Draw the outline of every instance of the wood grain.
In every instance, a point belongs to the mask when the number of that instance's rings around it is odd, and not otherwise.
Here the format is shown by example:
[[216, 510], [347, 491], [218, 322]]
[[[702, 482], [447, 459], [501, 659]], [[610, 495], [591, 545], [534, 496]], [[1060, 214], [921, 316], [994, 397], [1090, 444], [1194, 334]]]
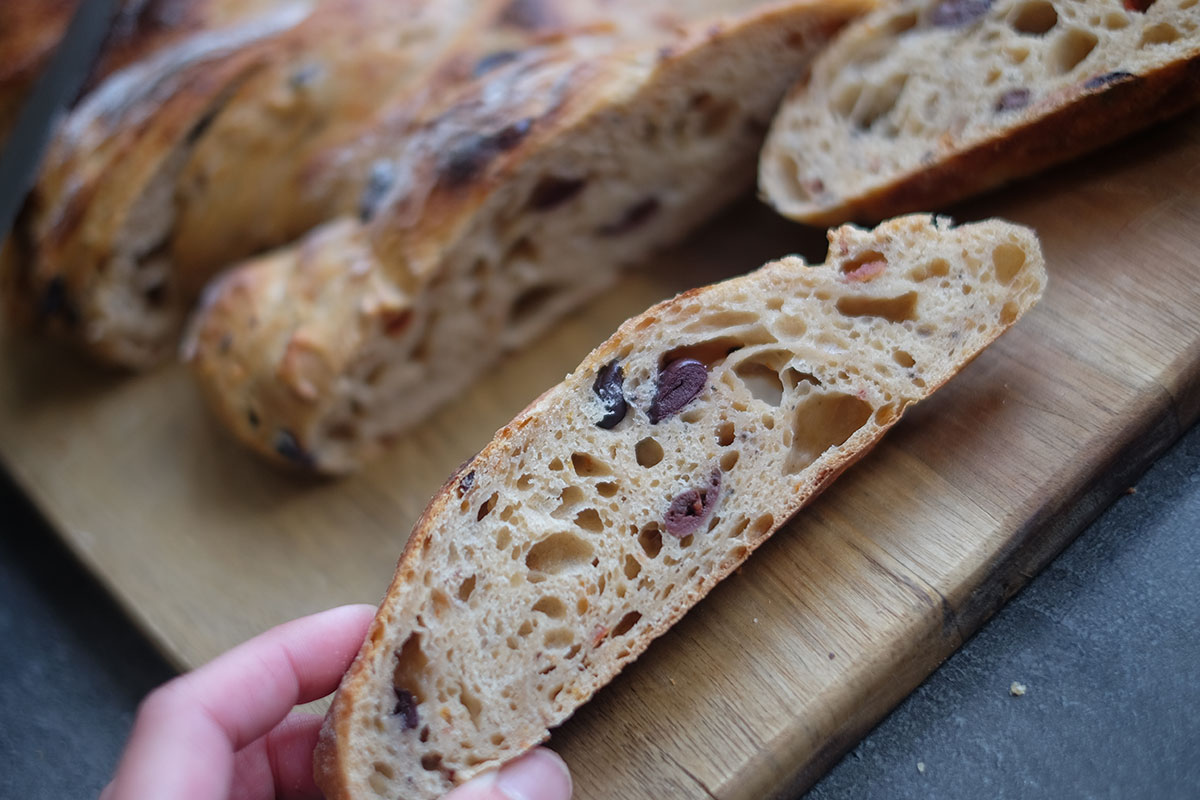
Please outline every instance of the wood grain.
[[[1037, 228], [1043, 240], [1052, 283], [1042, 304], [931, 400], [914, 409], [877, 449], [806, 510], [551, 739], [573, 766], [579, 798], [716, 797], [726, 799], [783, 796], [809, 784], [955, 648], [1200, 414], [1200, 116], [1192, 116], [956, 211], [959, 220], [1001, 215]], [[677, 291], [747, 270], [787, 252], [823, 257], [823, 234], [788, 224], [749, 202], [565, 322], [535, 348], [507, 360], [363, 475], [339, 482], [298, 481], [247, 457], [214, 428], [179, 368], [131, 379], [104, 374], [45, 344], [0, 339], [0, 451], [7, 467], [76, 552], [178, 666], [193, 666], [272, 624], [339, 603], [379, 600], [413, 521], [442, 480], [542, 389], [556, 382], [626, 317]]]

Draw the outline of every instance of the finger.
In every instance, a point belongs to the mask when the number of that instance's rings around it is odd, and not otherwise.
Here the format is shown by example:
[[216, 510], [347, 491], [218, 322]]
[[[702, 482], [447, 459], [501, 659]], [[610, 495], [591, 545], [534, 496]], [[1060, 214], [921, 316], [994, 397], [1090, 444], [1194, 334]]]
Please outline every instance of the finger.
[[360, 645], [374, 610], [367, 606], [348, 606], [286, 623], [226, 653], [195, 672], [173, 680], [150, 695], [139, 710], [132, 733], [113, 782], [111, 800], [147, 797], [224, 798], [230, 789], [235, 751], [270, 730], [295, 705], [330, 693]]
[[572, 782], [566, 765], [557, 754], [547, 748], [538, 748], [505, 765], [498, 771], [482, 775], [453, 790], [444, 796], [441, 800], [569, 800], [572, 793]]
[[297, 704], [321, 698], [333, 691], [360, 647], [375, 610], [368, 606], [344, 606], [282, 624], [218, 657], [199, 669], [179, 679], [178, 691], [203, 707], [208, 716], [224, 729], [234, 751], [267, 733]]
[[294, 712], [265, 736], [249, 744], [235, 755], [230, 800], [300, 800], [319, 799], [320, 795], [313, 778], [313, 755], [323, 718], [313, 714]]

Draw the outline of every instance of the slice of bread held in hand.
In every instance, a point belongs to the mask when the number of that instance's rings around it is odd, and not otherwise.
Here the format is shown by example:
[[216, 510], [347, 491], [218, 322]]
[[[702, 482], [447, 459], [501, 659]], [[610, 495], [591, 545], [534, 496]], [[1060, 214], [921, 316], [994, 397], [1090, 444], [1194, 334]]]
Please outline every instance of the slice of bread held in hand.
[[753, 186], [756, 158], [769, 120], [785, 90], [837, 28], [870, 6], [870, 0], [796, 0], [701, 22], [616, 50], [594, 37], [576, 37], [508, 55], [463, 91], [426, 110], [410, 135], [398, 139], [380, 188], [358, 217], [331, 222], [295, 246], [234, 270], [209, 290], [185, 347], [211, 405], [239, 438], [269, 457], [325, 472], [351, 471], [466, 387], [499, 356], [536, 338], [555, 320], [614, 281], [618, 270], [677, 240]]
[[381, 798], [429, 799], [537, 744], [640, 653], [799, 509], [874, 445], [907, 408], [943, 384], [1039, 300], [1047, 275], [1034, 233], [998, 220], [952, 228], [945, 219], [910, 215], [868, 231], [846, 226], [831, 232], [828, 264], [813, 266], [789, 257], [741, 278], [684, 293], [629, 320], [561, 383], [538, 398], [446, 483], [417, 522], [378, 615], [327, 716], [314, 760], [318, 783], [330, 800]]
[[811, 76], [795, 88], [773, 124], [760, 164], [760, 190], [783, 215], [814, 224], [834, 224], [850, 220], [871, 221], [910, 211], [939, 209], [952, 202], [1094, 149], [1200, 103], [1200, 5], [1191, 0], [959, 0], [902, 0], [856, 22], [816, 61]]

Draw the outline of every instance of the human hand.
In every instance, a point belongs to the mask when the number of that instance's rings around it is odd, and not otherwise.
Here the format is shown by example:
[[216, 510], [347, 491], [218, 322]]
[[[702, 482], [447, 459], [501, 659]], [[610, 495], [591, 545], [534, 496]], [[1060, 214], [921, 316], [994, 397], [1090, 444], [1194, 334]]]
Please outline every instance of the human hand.
[[[149, 798], [188, 800], [250, 800], [254, 798], [321, 798], [312, 776], [312, 756], [321, 724], [321, 716], [292, 711], [294, 705], [318, 699], [332, 693], [360, 646], [376, 609], [364, 605], [341, 607], [285, 623], [228, 651], [200, 668], [171, 681], [151, 693], [139, 708], [132, 732], [113, 779], [101, 795], [101, 800], [143, 800]], [[540, 747], [493, 773], [485, 774], [450, 792], [442, 800], [570, 800], [571, 781], [564, 763], [552, 752]]]

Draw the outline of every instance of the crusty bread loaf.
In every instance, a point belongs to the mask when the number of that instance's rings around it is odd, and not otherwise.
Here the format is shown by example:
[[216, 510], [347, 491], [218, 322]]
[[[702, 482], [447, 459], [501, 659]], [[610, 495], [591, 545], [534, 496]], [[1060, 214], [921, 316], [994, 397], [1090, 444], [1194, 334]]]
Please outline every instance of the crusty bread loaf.
[[773, 124], [760, 164], [760, 187], [769, 202], [784, 215], [815, 224], [833, 224], [853, 219], [868, 221], [910, 211], [941, 209], [948, 203], [1091, 150], [1200, 102], [1200, 7], [1195, 0], [969, 0], [901, 0], [851, 25], [816, 63], [810, 78], [796, 87]]
[[561, 383], [538, 398], [442, 487], [415, 526], [367, 639], [332, 703], [315, 756], [317, 782], [330, 800], [377, 798], [429, 799], [536, 744], [639, 654], [791, 516], [873, 446], [909, 406], [933, 392], [1029, 309], [1042, 294], [1046, 275], [1034, 233], [998, 220], [952, 228], [945, 219], [914, 216], [889, 221], [872, 232], [846, 226], [831, 232], [828, 263], [812, 267], [791, 256], [746, 276], [682, 294], [629, 320]]
[[[206, 279], [230, 257], [242, 257], [280, 234], [279, 217], [304, 203], [295, 185], [274, 185], [316, 142], [354, 126], [384, 98], [410, 84], [459, 27], [459, 20], [478, 4], [470, 0], [288, 0], [233, 26], [185, 37], [106, 77], [71, 113], [59, 129], [17, 234], [25, 252], [13, 305], [47, 329], [71, 337], [103, 359], [127, 366], [148, 366], [173, 351], [187, 307]], [[234, 220], [251, 219], [250, 227], [187, 227], [199, 206], [233, 205]], [[293, 236], [320, 218], [298, 222]], [[253, 203], [233, 202], [245, 193]]]
[[800, 0], [688, 27], [650, 43], [598, 54], [590, 41], [574, 39], [513, 55], [464, 93], [432, 108], [386, 166], [387, 185], [363, 219], [343, 219], [316, 231], [300, 244], [233, 271], [208, 292], [185, 349], [215, 410], [237, 435], [262, 453], [296, 465], [332, 473], [351, 470], [469, 384], [501, 354], [541, 335], [550, 322], [612, 282], [617, 270], [676, 240], [752, 186], [756, 156], [769, 118], [784, 90], [833, 32], [865, 6], [857, 0]]
[[[424, 101], [444, 94], [522, 49], [555, 38], [578, 35], [599, 51], [727, 7], [763, 0], [359, 0], [254, 0], [239, 21], [231, 19], [232, 0], [208, 0], [181, 6], [170, 15], [176, 26], [163, 29], [161, 4], [132, 3], [117, 25], [137, 32], [110, 36], [104, 68], [129, 63], [128, 68], [102, 82], [63, 128], [18, 233], [25, 256], [21, 274], [8, 280], [27, 321], [84, 344], [96, 357], [128, 367], [149, 367], [174, 350], [183, 317], [206, 280], [231, 262], [290, 241], [327, 218], [360, 212], [388, 176], [379, 160], [393, 156]], [[180, 40], [179, 32], [199, 26], [205, 35]], [[154, 56], [137, 62], [138, 52]]]

